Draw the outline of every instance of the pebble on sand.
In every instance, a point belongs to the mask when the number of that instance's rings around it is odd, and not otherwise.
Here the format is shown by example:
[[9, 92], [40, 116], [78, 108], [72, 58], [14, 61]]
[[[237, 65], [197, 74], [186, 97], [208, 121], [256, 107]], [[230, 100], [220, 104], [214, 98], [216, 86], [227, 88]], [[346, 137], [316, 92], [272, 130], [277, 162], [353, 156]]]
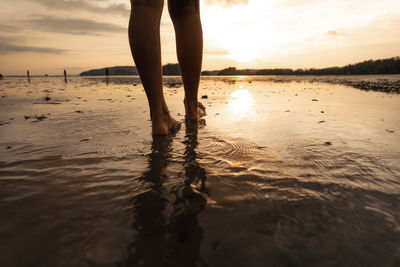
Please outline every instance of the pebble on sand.
[[173, 81], [169, 82], [166, 82], [165, 85], [169, 88], [178, 88], [183, 86], [183, 82], [179, 81]]
[[329, 142], [324, 142], [324, 145], [331, 146], [332, 144], [332, 143], [328, 141]]
[[203, 95], [202, 98], [203, 99], [208, 99], [208, 96], [207, 95]]
[[394, 81], [387, 80], [375, 81], [355, 81], [344, 79], [336, 81], [327, 81], [328, 83], [339, 84], [350, 86], [356, 88], [367, 91], [374, 91], [390, 93], [400, 93], [400, 83], [398, 80]]
[[31, 115], [26, 115], [24, 116], [25, 120], [32, 119], [36, 120], [34, 122], [42, 121], [43, 120], [47, 118], [48, 117], [43, 114], [39, 116], [38, 115], [34, 115], [30, 116]]

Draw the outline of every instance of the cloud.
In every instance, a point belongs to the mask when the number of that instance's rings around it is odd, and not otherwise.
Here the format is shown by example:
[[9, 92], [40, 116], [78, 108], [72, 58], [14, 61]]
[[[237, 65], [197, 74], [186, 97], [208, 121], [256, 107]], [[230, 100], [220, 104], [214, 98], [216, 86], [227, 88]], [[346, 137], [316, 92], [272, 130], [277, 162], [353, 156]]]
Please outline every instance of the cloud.
[[65, 10], [69, 11], [74, 10], [86, 11], [96, 13], [110, 13], [117, 14], [125, 16], [129, 15], [130, 11], [126, 4], [119, 3], [119, 4], [114, 3], [110, 3], [102, 6], [97, 5], [98, 2], [105, 2], [107, 1], [84, 0], [73, 0], [69, 1], [65, 0], [27, 0], [29, 1], [37, 3], [42, 5], [50, 9]]
[[217, 48], [213, 49], [206, 49], [204, 50], [204, 54], [213, 55], [227, 55], [229, 54], [227, 50], [223, 49], [220, 49]]
[[278, 5], [287, 6], [303, 6], [316, 3], [319, 2], [316, 0], [282, 0], [278, 2], [280, 4]]
[[16, 32], [16, 31], [20, 29], [17, 27], [8, 25], [0, 24], [0, 32]]
[[248, 4], [248, 0], [205, 0], [205, 4], [208, 5], [221, 5], [225, 7], [230, 7], [234, 5], [243, 4], [241, 5], [246, 5]]
[[128, 30], [124, 27], [108, 23], [104, 23], [86, 19], [62, 18], [57, 18], [50, 16], [46, 16], [42, 17], [24, 20], [28, 27], [32, 28], [34, 30], [40, 30], [50, 32], [62, 33], [78, 35], [99, 35], [100, 33], [111, 32], [124, 32]]
[[40, 47], [26, 46], [11, 44], [0, 44], [0, 53], [3, 52], [33, 52], [38, 53], [57, 54], [61, 54], [66, 52], [66, 50], [60, 49], [51, 48], [47, 47]]
[[325, 34], [332, 36], [337, 36], [340, 34], [337, 32], [332, 30], [330, 31], [329, 31]]
[[54, 48], [46, 47], [38, 47], [22, 44], [21, 45], [22, 39], [22, 38], [13, 37], [7, 36], [8, 37], [2, 36], [0, 36], [0, 53], [25, 52], [43, 53], [48, 54], [62, 54], [66, 52], [67, 52], [67, 50]]

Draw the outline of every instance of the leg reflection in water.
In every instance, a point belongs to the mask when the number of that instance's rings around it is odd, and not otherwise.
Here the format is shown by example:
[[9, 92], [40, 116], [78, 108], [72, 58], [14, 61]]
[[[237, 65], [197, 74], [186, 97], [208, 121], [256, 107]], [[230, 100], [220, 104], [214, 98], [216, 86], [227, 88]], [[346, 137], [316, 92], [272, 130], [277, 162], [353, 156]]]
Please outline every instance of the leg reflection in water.
[[[197, 216], [205, 207], [206, 200], [202, 193], [207, 192], [206, 185], [206, 174], [197, 161], [197, 121], [186, 122], [186, 127], [184, 163], [184, 171], [185, 177], [184, 182], [177, 186], [173, 180], [179, 178], [169, 176], [167, 169], [169, 163], [173, 161], [171, 154], [172, 148], [172, 139], [160, 136], [153, 136], [152, 152], [149, 156], [149, 169], [142, 177], [143, 181], [150, 185], [148, 191], [133, 198], [134, 223], [133, 227], [137, 233], [134, 242], [130, 245], [127, 266], [205, 266], [200, 257], [200, 247], [203, 236], [203, 230], [199, 224]], [[173, 185], [168, 188], [167, 183]]]

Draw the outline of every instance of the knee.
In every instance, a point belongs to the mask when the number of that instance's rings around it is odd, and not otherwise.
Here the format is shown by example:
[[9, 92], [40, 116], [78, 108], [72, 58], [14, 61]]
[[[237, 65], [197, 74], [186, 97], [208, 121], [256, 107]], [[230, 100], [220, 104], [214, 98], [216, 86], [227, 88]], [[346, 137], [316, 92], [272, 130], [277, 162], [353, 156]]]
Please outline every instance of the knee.
[[172, 20], [175, 20], [183, 18], [188, 16], [199, 15], [200, 13], [199, 0], [169, 0], [169, 12]]
[[164, 0], [131, 0], [131, 4], [132, 8], [139, 7], [147, 7], [162, 11], [164, 3]]

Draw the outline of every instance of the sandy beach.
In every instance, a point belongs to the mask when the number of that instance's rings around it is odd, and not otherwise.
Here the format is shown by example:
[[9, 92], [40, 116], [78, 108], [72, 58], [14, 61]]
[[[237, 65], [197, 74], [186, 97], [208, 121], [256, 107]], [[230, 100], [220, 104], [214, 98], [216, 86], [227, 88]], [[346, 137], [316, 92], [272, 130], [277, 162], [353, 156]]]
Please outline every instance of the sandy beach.
[[[207, 109], [207, 116], [199, 123], [184, 123], [183, 89], [179, 77], [165, 78], [164, 92], [172, 115], [183, 123], [179, 131], [166, 137], [152, 138], [147, 99], [138, 77], [111, 77], [109, 81], [101, 77], [70, 77], [67, 84], [60, 77], [32, 77], [29, 84], [26, 78], [3, 77], [0, 81], [0, 209], [2, 221], [0, 229], [0, 261], [2, 266], [396, 266], [400, 264], [400, 97], [398, 93], [399, 75], [386, 76], [322, 77], [202, 77], [199, 96]], [[373, 89], [378, 83], [387, 87], [381, 90]]]

